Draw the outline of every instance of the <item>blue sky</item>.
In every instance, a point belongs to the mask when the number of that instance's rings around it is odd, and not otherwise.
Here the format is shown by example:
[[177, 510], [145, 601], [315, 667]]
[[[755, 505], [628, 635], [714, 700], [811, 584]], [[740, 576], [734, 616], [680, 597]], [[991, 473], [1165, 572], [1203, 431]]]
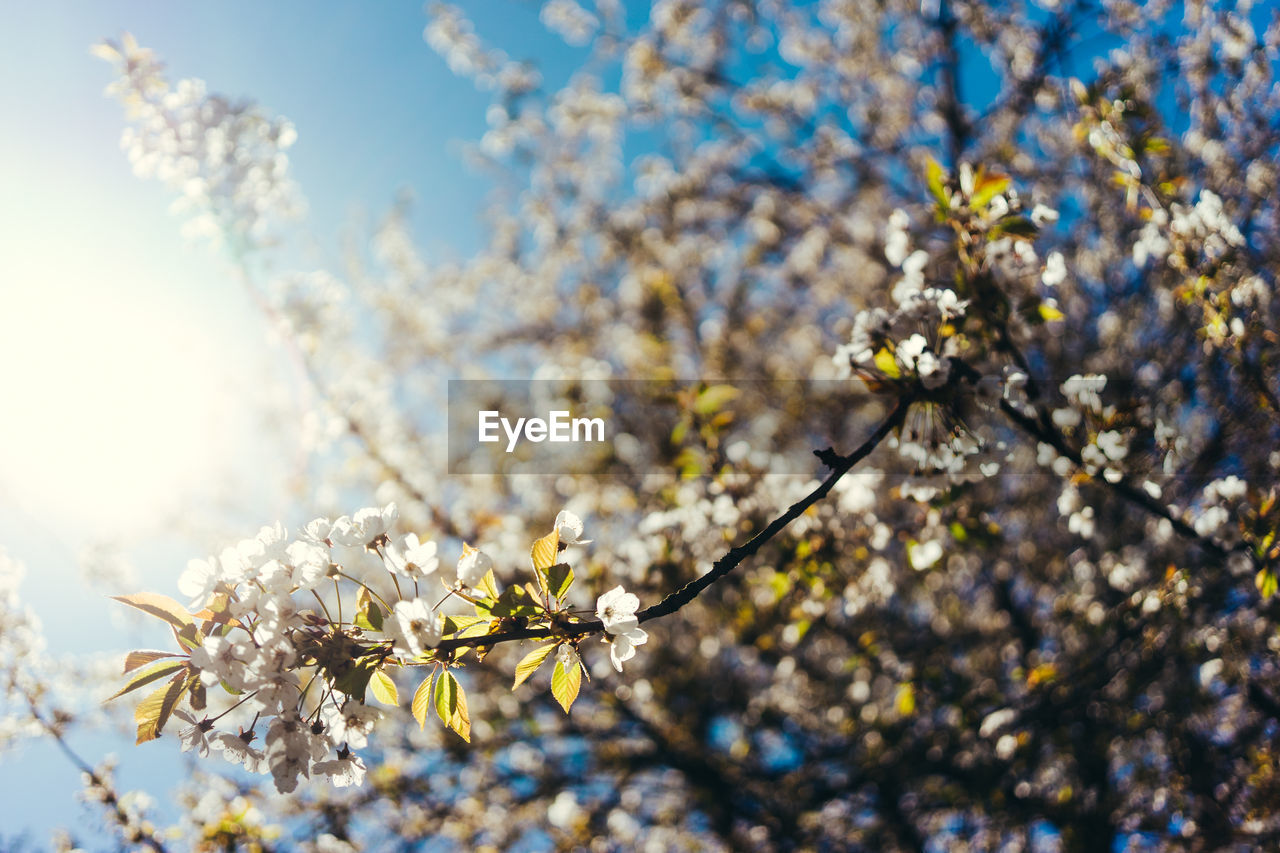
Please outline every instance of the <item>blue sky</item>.
[[[235, 392], [283, 369], [284, 355], [265, 342], [266, 326], [221, 256], [181, 238], [165, 187], [136, 179], [118, 142], [125, 121], [119, 105], [102, 94], [112, 69], [87, 51], [92, 43], [128, 31], [165, 61], [171, 78], [198, 77], [228, 97], [247, 97], [294, 122], [300, 138], [290, 152], [291, 171], [309, 201], [305, 246], [295, 263], [337, 268], [337, 239], [351, 222], [372, 223], [406, 187], [416, 199], [412, 221], [420, 247], [434, 260], [464, 257], [481, 243], [478, 217], [488, 184], [463, 168], [458, 144], [482, 133], [487, 97], [453, 75], [422, 39], [426, 17], [418, 3], [344, 4], [233, 2], [182, 4], [82, 1], [4, 4], [0, 17], [8, 46], [0, 56], [0, 112], [6, 132], [0, 135], [0, 205], [0, 375], [10, 403], [0, 431], [0, 547], [28, 566], [22, 596], [40, 614], [54, 652], [154, 646], [157, 634], [124, 618], [102, 589], [87, 588], [74, 565], [86, 543], [114, 541], [137, 563], [142, 587], [169, 590], [188, 558], [203, 555], [218, 542], [164, 530], [163, 520], [176, 508], [199, 530], [216, 527], [232, 494], [237, 535], [251, 535], [261, 523], [308, 513], [289, 505], [283, 483], [287, 470], [254, 442], [263, 417], [254, 399]], [[99, 827], [98, 816], [77, 802], [78, 774], [50, 743], [38, 742], [0, 755], [1, 834], [7, 839], [24, 830], [43, 847], [53, 826]], [[537, 56], [549, 80], [563, 80], [580, 58], [538, 24], [536, 3], [496, 1], [470, 5], [481, 32], [516, 57]], [[72, 742], [91, 762], [115, 751], [122, 785], [163, 793], [184, 771], [176, 751], [156, 744], [134, 750], [129, 738], [78, 733]]]

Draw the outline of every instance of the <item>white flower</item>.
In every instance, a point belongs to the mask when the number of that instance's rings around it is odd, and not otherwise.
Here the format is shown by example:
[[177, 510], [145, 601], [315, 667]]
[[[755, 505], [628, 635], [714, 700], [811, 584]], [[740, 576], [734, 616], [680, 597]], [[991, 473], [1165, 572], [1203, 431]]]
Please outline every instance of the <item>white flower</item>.
[[190, 657], [191, 664], [199, 669], [201, 682], [207, 687], [216, 686], [221, 679], [231, 681], [239, 664], [236, 658], [236, 650], [233, 642], [225, 637], [215, 634], [205, 638], [201, 645], [192, 650]]
[[943, 547], [937, 540], [932, 540], [908, 546], [908, 559], [912, 567], [917, 570], [925, 570], [936, 564], [943, 555]]
[[622, 663], [634, 656], [636, 646], [644, 644], [648, 638], [647, 633], [639, 627], [636, 612], [639, 606], [639, 599], [634, 594], [628, 593], [620, 585], [599, 597], [597, 604], [597, 615], [603, 624], [607, 635], [602, 641], [610, 643], [610, 655], [613, 665], [617, 671], [622, 672]]
[[208, 757], [210, 748], [210, 743], [208, 739], [208, 732], [212, 730], [213, 724], [210, 720], [204, 719], [199, 720], [183, 709], [175, 709], [173, 712], [174, 716], [189, 724], [179, 734], [182, 752], [194, 750], [201, 758]]
[[255, 773], [261, 773], [265, 771], [266, 758], [262, 751], [250, 746], [251, 732], [238, 735], [234, 735], [228, 732], [216, 732], [210, 738], [210, 746], [223, 752], [225, 758], [232, 763], [243, 765], [248, 772]]
[[193, 559], [189, 561], [186, 569], [179, 578], [178, 583], [179, 590], [191, 599], [189, 606], [192, 610], [203, 609], [217, 588], [223, 584], [221, 567], [216, 557], [211, 557], [207, 560]]
[[439, 565], [436, 543], [432, 541], [420, 542], [415, 534], [409, 533], [398, 544], [393, 543], [387, 547], [387, 566], [392, 572], [413, 580], [422, 579], [435, 573]]
[[646, 644], [648, 637], [647, 632], [637, 626], [633, 626], [621, 632], [605, 638], [604, 641], [610, 644], [610, 656], [613, 666], [618, 672], [622, 672], [622, 663], [635, 656], [635, 646]]
[[889, 224], [886, 229], [884, 250], [886, 258], [892, 266], [900, 266], [907, 256], [909, 247], [909, 237], [907, 231], [910, 224], [909, 218], [905, 212], [899, 209], [894, 211], [889, 218]]
[[416, 598], [411, 600], [397, 602], [393, 609], [395, 627], [403, 641], [403, 650], [409, 657], [418, 657], [428, 648], [434, 648], [442, 639], [442, 627], [436, 611], [430, 607], [424, 599]]
[[1045, 268], [1042, 274], [1042, 280], [1046, 287], [1054, 287], [1064, 281], [1067, 276], [1067, 270], [1064, 258], [1060, 252], [1054, 251], [1049, 254], [1047, 258]]
[[898, 345], [897, 352], [899, 359], [908, 369], [914, 369], [917, 361], [923, 353], [927, 350], [928, 346], [926, 339], [918, 333], [911, 336]]
[[580, 657], [576, 649], [568, 643], [563, 643], [556, 649], [557, 661], [561, 664], [563, 669], [567, 672], [580, 664]]
[[339, 758], [318, 762], [312, 768], [314, 773], [328, 776], [334, 787], [362, 786], [367, 768], [359, 756], [344, 750], [339, 752]]
[[603, 624], [606, 632], [610, 634], [624, 633], [639, 624], [635, 614], [639, 606], [639, 599], [634, 594], [628, 593], [619, 585], [599, 597], [597, 604], [597, 616]]
[[1033, 209], [1031, 216], [1032, 221], [1037, 225], [1056, 222], [1059, 218], [1059, 212], [1042, 204], [1036, 204]]
[[589, 544], [592, 540], [581, 539], [584, 530], [583, 522], [576, 514], [566, 511], [561, 511], [556, 517], [554, 526], [558, 533], [559, 540], [562, 544], [569, 545], [573, 544], [582, 545]]
[[344, 743], [352, 749], [364, 748], [368, 742], [368, 737], [377, 721], [383, 716], [377, 708], [352, 700], [346, 702], [342, 708], [334, 704], [327, 704], [321, 712], [322, 719], [326, 726], [327, 734], [334, 743]]
[[288, 546], [287, 551], [288, 562], [292, 569], [292, 583], [303, 591], [312, 589], [327, 576], [330, 565], [330, 550], [323, 544], [300, 538]]
[[265, 753], [277, 790], [281, 793], [290, 793], [296, 789], [299, 776], [309, 777], [311, 761], [322, 759], [327, 750], [324, 740], [313, 735], [308, 727], [295, 711], [283, 714], [272, 721], [267, 733]]
[[342, 516], [334, 522], [328, 538], [336, 545], [369, 545], [386, 533], [398, 517], [398, 509], [395, 503], [390, 503], [382, 508], [371, 507], [358, 510], [353, 517]]
[[457, 566], [458, 581], [465, 587], [475, 588], [493, 566], [492, 559], [481, 551], [464, 543], [462, 556], [459, 560]]

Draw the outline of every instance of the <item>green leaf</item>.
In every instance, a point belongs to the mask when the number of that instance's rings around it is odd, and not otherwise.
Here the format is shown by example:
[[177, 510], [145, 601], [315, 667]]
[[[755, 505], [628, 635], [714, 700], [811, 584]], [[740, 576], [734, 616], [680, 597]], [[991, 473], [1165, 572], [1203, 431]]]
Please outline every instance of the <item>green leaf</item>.
[[1039, 316], [1044, 320], [1050, 322], [1059, 321], [1065, 319], [1065, 315], [1052, 300], [1045, 300], [1040, 303], [1038, 307]]
[[372, 675], [369, 685], [375, 699], [384, 704], [394, 706], [399, 704], [397, 688], [393, 680], [382, 670], [375, 670]]
[[459, 683], [457, 687], [457, 699], [456, 708], [453, 716], [448, 726], [457, 733], [465, 742], [470, 743], [471, 724], [465, 691]]
[[559, 539], [557, 530], [553, 530], [550, 534], [539, 539], [532, 545], [531, 556], [534, 569], [539, 572], [544, 572], [556, 563]]
[[179, 673], [171, 682], [151, 694], [138, 705], [134, 715], [137, 726], [137, 734], [136, 745], [158, 738], [160, 733], [188, 684], [184, 673]]
[[1260, 570], [1255, 578], [1255, 582], [1259, 591], [1263, 598], [1269, 598], [1277, 592], [1278, 582], [1276, 573], [1268, 569]]
[[941, 208], [946, 209], [950, 207], [950, 198], [944, 182], [945, 177], [943, 167], [933, 158], [929, 156], [926, 166], [926, 182], [929, 190], [936, 200]]
[[496, 599], [498, 596], [495, 577], [492, 569], [490, 569], [481, 580], [480, 588], [490, 599]]
[[578, 695], [581, 682], [581, 671], [579, 666], [573, 666], [567, 673], [562, 663], [558, 659], [553, 672], [551, 687], [553, 696], [559, 703], [567, 715]]
[[988, 232], [988, 239], [995, 239], [1005, 235], [1022, 239], [1030, 239], [1035, 237], [1039, 229], [1035, 224], [1028, 219], [1019, 215], [1011, 214], [998, 221]]
[[998, 194], [1007, 189], [1011, 182], [1008, 176], [997, 174], [989, 174], [980, 169], [978, 174], [975, 178], [974, 192], [970, 200], [970, 206], [975, 210], [982, 210]]
[[355, 625], [366, 630], [377, 631], [382, 631], [384, 623], [384, 615], [380, 607], [374, 602], [370, 600], [363, 611], [358, 614], [355, 620]]
[[683, 443], [685, 437], [691, 425], [689, 419], [684, 419], [676, 424], [671, 433], [670, 441], [673, 446], [678, 446]]
[[457, 634], [465, 637], [467, 630], [481, 623], [486, 625], [490, 620], [489, 615], [479, 615], [475, 616], [454, 614], [444, 617], [443, 634], [448, 635]]
[[740, 390], [727, 384], [711, 385], [699, 393], [694, 403], [693, 408], [696, 413], [702, 416], [713, 414], [735, 399], [740, 395]]
[[188, 667], [188, 662], [184, 659], [180, 661], [165, 661], [149, 667], [137, 673], [127, 682], [125, 686], [104, 701], [109, 701]]
[[515, 677], [512, 690], [514, 690], [532, 675], [559, 644], [553, 643], [535, 649], [524, 656], [515, 668]]
[[436, 682], [435, 691], [435, 703], [438, 715], [441, 721], [447, 725], [456, 707], [456, 696], [458, 684], [455, 677], [446, 670]]
[[178, 657], [178, 653], [172, 653], [160, 651], [144, 650], [136, 650], [128, 653], [124, 666], [123, 673], [127, 673], [143, 665], [159, 659], [165, 658]]
[[415, 692], [412, 699], [411, 708], [415, 720], [419, 722], [420, 729], [425, 727], [425, 722], [431, 700], [431, 693], [435, 673], [433, 672], [424, 679]]
[[562, 599], [568, 591], [574, 579], [574, 574], [571, 567], [565, 563], [558, 563], [550, 568], [547, 572], [547, 581], [549, 592], [554, 599]]
[[435, 698], [438, 717], [465, 741], [470, 742], [470, 720], [464, 691], [454, 676], [446, 670], [437, 681]]
[[902, 716], [910, 716], [914, 714], [916, 707], [916, 703], [914, 687], [909, 683], [905, 683], [900, 685], [897, 692], [895, 704], [898, 714]]
[[123, 596], [112, 596], [112, 598], [168, 622], [179, 630], [193, 623], [193, 618], [178, 602], [164, 595], [144, 592], [136, 594]]
[[874, 354], [874, 363], [877, 369], [878, 369], [887, 376], [895, 379], [901, 377], [901, 371], [897, 364], [896, 359], [893, 354], [886, 348], [881, 348]]
[[527, 590], [523, 587], [513, 586], [504, 590], [495, 603], [491, 611], [494, 616], [504, 617], [517, 616], [536, 616], [542, 612], [542, 608], [538, 606], [536, 600], [530, 600]]
[[376, 661], [362, 659], [350, 665], [348, 669], [335, 676], [334, 683], [335, 689], [358, 701], [363, 702], [371, 678], [376, 667]]
[[175, 636], [181, 646], [188, 651], [191, 651], [198, 647], [202, 644], [202, 636], [197, 625], [193, 622], [179, 629], [175, 627], [174, 630]]

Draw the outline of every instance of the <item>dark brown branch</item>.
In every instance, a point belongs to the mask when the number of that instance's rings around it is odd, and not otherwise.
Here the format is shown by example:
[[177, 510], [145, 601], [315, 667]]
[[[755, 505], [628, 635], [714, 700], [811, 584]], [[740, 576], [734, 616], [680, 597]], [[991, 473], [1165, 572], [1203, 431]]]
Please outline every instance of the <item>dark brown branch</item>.
[[[829, 449], [814, 452], [832, 471], [822, 483], [744, 544], [734, 548], [717, 560], [710, 571], [637, 614], [638, 621], [644, 622], [674, 613], [689, 603], [707, 588], [731, 572], [746, 559], [754, 554], [811, 506], [826, 496], [838, 481], [859, 462], [866, 458], [892, 431], [900, 426], [909, 407], [915, 400], [914, 394], [906, 394], [900, 399], [892, 412], [862, 444], [848, 455], [840, 455]], [[601, 632], [604, 626], [601, 621], [592, 619], [576, 622], [556, 628], [542, 627], [512, 629], [485, 635], [442, 640], [435, 648], [439, 652], [482, 646], [489, 646], [508, 641], [528, 639], [549, 639], [559, 637], [576, 637]]]
[[900, 426], [913, 399], [912, 394], [902, 397], [893, 411], [869, 438], [853, 452], [845, 456], [840, 456], [830, 449], [815, 452], [819, 458], [833, 470], [830, 475], [815, 489], [792, 506], [746, 543], [731, 550], [717, 561], [711, 571], [637, 614], [638, 620], [642, 622], [670, 614], [692, 601], [697, 595], [738, 566], [742, 561], [751, 556], [812, 505], [823, 498], [850, 469], [872, 452], [889, 433]]

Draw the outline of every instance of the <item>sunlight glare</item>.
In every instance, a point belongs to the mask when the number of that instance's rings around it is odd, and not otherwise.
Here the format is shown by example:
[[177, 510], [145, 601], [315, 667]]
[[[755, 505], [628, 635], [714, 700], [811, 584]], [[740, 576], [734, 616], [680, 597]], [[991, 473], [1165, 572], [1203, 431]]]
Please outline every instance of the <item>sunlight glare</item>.
[[228, 406], [225, 375], [213, 342], [185, 312], [178, 295], [125, 278], [129, 264], [107, 268], [81, 259], [39, 253], [41, 269], [5, 269], [7, 292], [0, 317], [0, 376], [9, 405], [0, 410], [0, 498], [18, 505], [53, 528], [70, 524], [117, 534], [151, 528], [179, 508], [182, 499], [215, 475], [230, 449], [219, 406]]

